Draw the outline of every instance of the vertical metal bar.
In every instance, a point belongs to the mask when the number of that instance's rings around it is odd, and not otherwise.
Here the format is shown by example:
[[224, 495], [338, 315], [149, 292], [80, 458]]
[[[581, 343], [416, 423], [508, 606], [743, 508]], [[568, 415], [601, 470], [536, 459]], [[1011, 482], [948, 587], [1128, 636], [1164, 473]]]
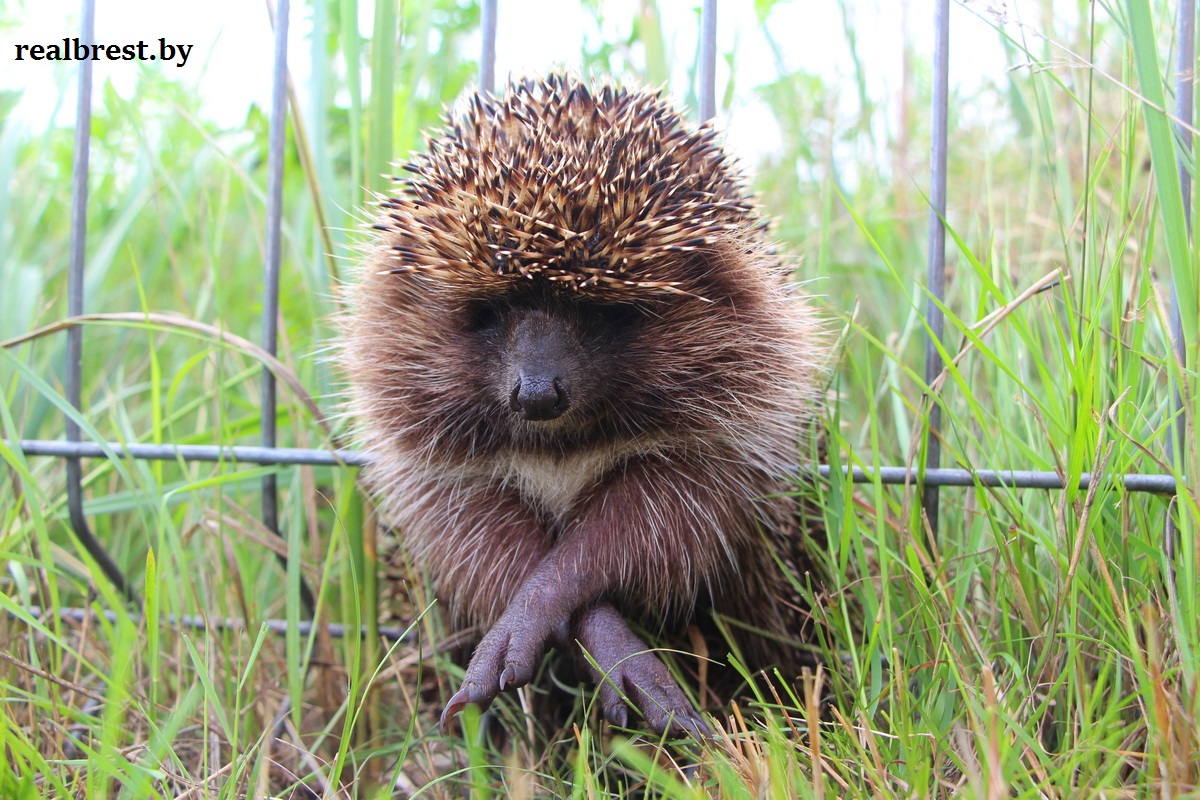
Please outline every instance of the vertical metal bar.
[[[938, 0], [935, 15], [935, 45], [933, 69], [933, 89], [931, 119], [931, 206], [929, 211], [927, 288], [931, 296], [927, 302], [925, 315], [929, 330], [926, 352], [925, 382], [929, 386], [941, 374], [944, 365], [936, 343], [941, 341], [944, 330], [944, 315], [937, 302], [945, 298], [945, 236], [947, 148], [949, 17], [949, 0]], [[940, 465], [940, 437], [941, 407], [931, 393], [930, 402], [925, 469], [937, 469]], [[926, 484], [923, 491], [923, 508], [932, 536], [937, 537], [939, 515], [939, 495], [937, 486]]]
[[[1193, 150], [1193, 137], [1189, 130], [1194, 115], [1195, 41], [1195, 23], [1196, 13], [1195, 0], [1180, 0], [1177, 11], [1178, 49], [1177, 53], [1175, 113], [1177, 134], [1180, 140], [1180, 153], [1178, 159], [1178, 170], [1189, 243], [1192, 236], [1191, 196], [1191, 175], [1187, 167]], [[1177, 418], [1172, 432], [1168, 433], [1166, 453], [1168, 464], [1173, 463], [1176, 455], [1182, 456], [1186, 439], [1186, 419], [1183, 413], [1182, 393], [1177, 385], [1172, 390], [1172, 410]], [[1186, 357], [1179, 296], [1173, 276], [1171, 286], [1170, 334], [1172, 347], [1182, 372]], [[1176, 533], [1173, 516], [1168, 515], [1165, 533], [1165, 546], [1168, 557], [1173, 558], [1175, 553]]]
[[479, 71], [479, 88], [482, 92], [493, 93], [495, 88], [496, 37], [497, 33], [497, 0], [483, 0], [481, 10], [481, 25], [482, 41]]
[[[264, 349], [273, 356], [277, 355], [280, 251], [281, 240], [282, 192], [284, 141], [286, 122], [286, 52], [289, 6], [289, 0], [279, 0], [275, 13], [274, 74], [268, 147], [267, 224], [265, 248], [265, 270], [262, 326]], [[273, 373], [264, 367], [262, 375], [262, 398], [261, 421], [263, 447], [276, 447], [276, 385]], [[263, 479], [262, 515], [264, 524], [272, 530], [278, 531], [276, 476], [270, 475]]]
[[717, 5], [716, 0], [704, 0], [702, 8], [701, 21], [700, 55], [698, 67], [698, 91], [700, 120], [704, 122], [713, 118], [716, 112], [715, 91], [716, 47], [716, 27]]
[[[68, 315], [74, 317], [83, 314], [84, 288], [83, 274], [86, 252], [92, 63], [89, 58], [79, 61], [79, 77], [73, 163], [70, 257], [68, 279]], [[66, 475], [69, 519], [76, 536], [110, 581], [126, 596], [131, 596], [125, 578], [118, 567], [90, 530], [83, 509], [81, 458], [71, 457], [66, 460]], [[81, 409], [82, 326], [71, 326], [67, 332], [66, 394], [68, 402], [76, 409]], [[89, 45], [94, 39], [94, 0], [83, 0], [82, 9], [81, 42]], [[68, 442], [77, 443], [81, 441], [81, 428], [74, 419], [67, 417], [65, 433]]]
[[[274, 18], [273, 84], [268, 145], [267, 207], [263, 312], [263, 348], [274, 357], [277, 353], [279, 308], [279, 282], [281, 255], [282, 189], [285, 148], [287, 85], [287, 41], [289, 21], [289, 0], [278, 0]], [[262, 377], [262, 398], [261, 421], [263, 446], [273, 448], [277, 439], [276, 416], [277, 405], [275, 377], [268, 367], [264, 367]], [[264, 476], [262, 484], [262, 519], [265, 526], [282, 537], [278, 524], [278, 500], [276, 475]], [[301, 580], [301, 599], [310, 614], [314, 607], [314, 598], [306, 583]], [[297, 559], [300, 554], [288, 554]]]

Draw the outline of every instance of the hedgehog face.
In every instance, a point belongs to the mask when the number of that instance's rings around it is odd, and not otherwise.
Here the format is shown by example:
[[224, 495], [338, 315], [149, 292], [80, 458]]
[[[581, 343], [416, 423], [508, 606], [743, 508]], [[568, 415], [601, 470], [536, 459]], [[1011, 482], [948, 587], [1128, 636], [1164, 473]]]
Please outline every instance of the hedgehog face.
[[467, 302], [462, 310], [461, 324], [469, 340], [465, 346], [478, 348], [493, 367], [486, 380], [494, 402], [506, 403], [517, 431], [529, 429], [536, 436], [552, 430], [584, 431], [605, 414], [623, 353], [637, 334], [641, 315], [631, 303], [600, 302], [543, 286], [501, 296]]
[[[591, 444], [650, 437], [669, 430], [717, 428], [737, 412], [724, 404], [741, 391], [754, 391], [755, 376], [774, 360], [770, 344], [746, 336], [745, 323], [767, 315], [752, 303], [726, 293], [715, 279], [704, 282], [717, 301], [677, 295], [645, 302], [588, 296], [544, 280], [533, 278], [503, 293], [482, 292], [465, 298], [437, 291], [407, 300], [413, 313], [429, 313], [418, 329], [438, 324], [437, 346], [414, 348], [415, 340], [402, 336], [395, 340], [406, 356], [396, 359], [412, 377], [393, 377], [411, 399], [406, 405], [425, 409], [423, 432], [455, 429], [441, 439], [478, 442], [478, 454], [508, 448], [561, 451]], [[465, 438], [461, 425], [478, 426]], [[474, 409], [473, 416], [462, 415], [462, 409]], [[697, 269], [707, 262], [696, 256]]]

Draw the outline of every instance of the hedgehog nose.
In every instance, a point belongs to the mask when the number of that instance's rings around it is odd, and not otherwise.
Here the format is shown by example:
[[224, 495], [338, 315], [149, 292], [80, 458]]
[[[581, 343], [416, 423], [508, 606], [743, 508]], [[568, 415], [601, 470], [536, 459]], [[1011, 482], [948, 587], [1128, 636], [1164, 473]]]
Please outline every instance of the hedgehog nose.
[[570, 403], [562, 382], [558, 377], [548, 373], [527, 373], [523, 370], [519, 375], [510, 397], [510, 408], [524, 419], [532, 421], [552, 420], [562, 415], [569, 407]]

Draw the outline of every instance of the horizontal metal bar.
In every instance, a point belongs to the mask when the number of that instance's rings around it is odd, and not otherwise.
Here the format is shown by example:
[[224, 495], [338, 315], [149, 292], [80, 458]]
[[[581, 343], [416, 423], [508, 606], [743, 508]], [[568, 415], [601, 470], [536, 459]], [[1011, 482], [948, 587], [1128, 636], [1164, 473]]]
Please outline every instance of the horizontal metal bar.
[[[170, 627], [218, 631], [257, 631], [260, 625], [277, 634], [285, 634], [290, 626], [286, 619], [266, 619], [249, 624], [242, 618], [211, 618], [199, 615], [164, 615], [163, 619]], [[30, 606], [22, 609], [35, 619], [43, 620], [49, 616], [56, 616], [62, 620], [79, 623], [101, 617], [113, 623], [118, 619], [118, 614], [110, 610], [102, 611], [84, 608], [70, 607], [48, 612], [39, 606]], [[411, 641], [414, 637], [415, 628], [395, 626], [382, 626], [377, 629], [378, 635], [392, 641], [402, 640]], [[332, 637], [342, 638], [356, 631], [361, 636], [370, 635], [367, 626], [346, 626], [339, 623], [327, 623], [323, 626]], [[314, 623], [308, 620], [299, 620], [296, 629], [302, 635], [308, 635], [313, 631]], [[142, 615], [130, 612], [127, 617], [136, 622], [142, 621]], [[20, 618], [10, 612], [9, 618]]]
[[[1017, 470], [970, 470], [953, 468], [926, 469], [925, 486], [968, 487], [974, 486], [1043, 489], [1061, 489], [1065, 486], [1056, 472]], [[1122, 485], [1126, 491], [1162, 494], [1176, 494], [1176, 481], [1171, 475], [1131, 473], [1107, 476], [1111, 480]], [[917, 472], [904, 467], [886, 466], [879, 468], [879, 482], [885, 484], [918, 483]], [[874, 483], [872, 474], [855, 466], [852, 470], [852, 482], [857, 483]], [[1091, 485], [1092, 475], [1086, 472], [1081, 475], [1077, 486], [1085, 491]], [[817, 469], [822, 478], [829, 478], [831, 467], [822, 465]]]
[[148, 460], [175, 460], [212, 462], [225, 461], [264, 464], [314, 465], [360, 467], [370, 462], [368, 456], [363, 452], [340, 449], [332, 451], [318, 449], [265, 447], [258, 446], [162, 445], [151, 444], [110, 442], [103, 446], [92, 442], [74, 443], [57, 440], [22, 440], [19, 447], [26, 455], [35, 456], [104, 458], [110, 451], [122, 456]]
[[[266, 464], [365, 467], [371, 462], [367, 453], [343, 449], [331, 451], [316, 449], [242, 446], [168, 445], [109, 443], [103, 446], [95, 443], [73, 443], [57, 440], [21, 440], [20, 449], [29, 456], [106, 458], [106, 451], [128, 457], [153, 460], [226, 461]], [[974, 486], [1044, 489], [1063, 489], [1063, 482], [1057, 473], [1046, 471], [941, 468], [926, 470], [925, 485], [969, 487]], [[1130, 473], [1108, 477], [1127, 491], [1172, 494], [1176, 493], [1176, 481], [1171, 475]], [[879, 467], [879, 481], [884, 484], [917, 483], [917, 472], [901, 466]], [[850, 472], [853, 483], [872, 483], [875, 479], [872, 473], [855, 466]], [[1084, 491], [1091, 485], [1091, 473], [1082, 473], [1078, 485]], [[820, 477], [829, 478], [831, 468], [826, 465], [818, 467]]]

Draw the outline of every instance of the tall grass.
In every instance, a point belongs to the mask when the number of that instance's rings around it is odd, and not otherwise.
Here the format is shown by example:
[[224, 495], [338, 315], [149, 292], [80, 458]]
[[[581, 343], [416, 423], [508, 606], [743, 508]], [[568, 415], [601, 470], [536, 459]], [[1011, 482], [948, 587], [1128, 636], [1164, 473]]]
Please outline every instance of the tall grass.
[[[34, 333], [65, 317], [71, 130], [28, 130], [0, 115], [0, 554], [0, 797], [458, 796], [469, 786], [480, 796], [665, 797], [1190, 796], [1200, 790], [1200, 576], [1200, 500], [1193, 485], [1174, 499], [1128, 493], [1106, 479], [1078, 489], [1080, 473], [1197, 472], [1197, 269], [1175, 168], [1180, 146], [1170, 129], [1172, 13], [1162, 4], [1131, 0], [1024, 23], [955, 10], [953, 25], [996, 23], [1015, 67], [976, 95], [952, 97], [946, 374], [930, 388], [923, 380], [924, 167], [929, 132], [919, 111], [892, 125], [888, 103], [867, 103], [847, 117], [831, 79], [786, 67], [756, 93], [779, 120], [783, 144], [751, 169], [778, 236], [840, 335], [826, 423], [834, 467], [917, 463], [927, 403], [942, 404], [945, 464], [979, 468], [1057, 470], [1067, 490], [944, 489], [939, 537], [925, 537], [917, 488], [848, 483], [837, 468], [821, 495], [832, 579], [815, 599], [826, 666], [797, 688], [752, 675], [760, 704], [719, 711], [712, 745], [676, 748], [596, 725], [589, 697], [579, 698], [570, 729], [533, 731], [521, 712], [532, 691], [497, 702], [504, 744], [468, 718], [465, 735], [440, 736], [434, 714], [457, 680], [440, 647], [445, 637], [424, 587], [384, 557], [395, 545], [377, 526], [348, 469], [102, 460], [85, 461], [86, 508], [93, 530], [129, 575], [143, 603], [136, 610], [117, 596], [68, 530], [61, 461], [24, 457], [16, 440], [59, 437], [64, 413], [61, 333]], [[84, 368], [83, 435], [97, 441], [251, 444], [259, 437], [259, 354], [235, 338], [259, 335], [267, 119], [256, 108], [236, 130], [216, 127], [196, 96], [146, 69], [132, 97], [98, 86], [94, 111]], [[338, 377], [327, 360], [338, 279], [353, 261], [361, 206], [474, 74], [467, 43], [479, 20], [473, 2], [379, 3], [367, 37], [354, 0], [312, 0], [314, 66], [309, 83], [293, 86], [307, 111], [292, 128], [285, 181], [282, 366], [305, 392], [283, 390], [279, 422], [281, 445], [329, 446], [337, 436]], [[692, 55], [673, 50], [657, 3], [645, 0], [618, 42], [589, 38], [579, 63], [662, 82]], [[268, 632], [263, 619], [300, 617], [299, 577], [317, 589], [320, 621], [408, 627], [410, 641]], [[281, 541], [256, 521], [260, 477], [273, 470], [281, 483]], [[1173, 386], [1182, 386], [1188, 437], [1174, 462], [1165, 457]], [[1172, 359], [1166, 324], [1171, 277], [1182, 299], [1187, 357]], [[915, 110], [928, 105], [928, 63], [917, 53], [903, 87]], [[247, 620], [245, 630], [180, 625], [186, 615]], [[758, 3], [765, 33], [783, 53], [773, 15], [780, 3]], [[865, 93], [871, 61], [857, 60], [851, 91]], [[1179, 531], [1173, 560], [1163, 538], [1169, 515]], [[844, 3], [847, 46], [854, 48], [854, 7]], [[599, 3], [588, 3], [597, 26], [614, 24]], [[73, 620], [30, 609], [93, 611]]]

